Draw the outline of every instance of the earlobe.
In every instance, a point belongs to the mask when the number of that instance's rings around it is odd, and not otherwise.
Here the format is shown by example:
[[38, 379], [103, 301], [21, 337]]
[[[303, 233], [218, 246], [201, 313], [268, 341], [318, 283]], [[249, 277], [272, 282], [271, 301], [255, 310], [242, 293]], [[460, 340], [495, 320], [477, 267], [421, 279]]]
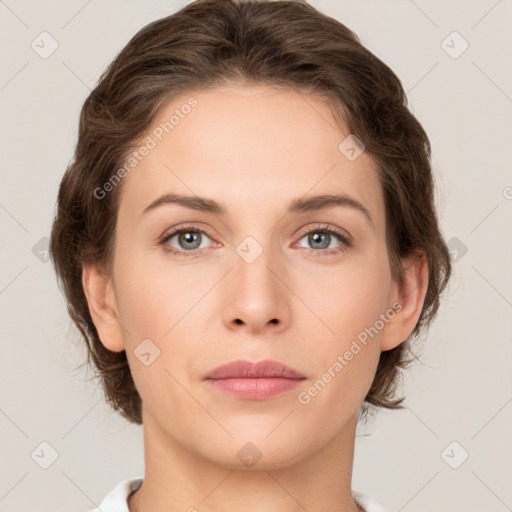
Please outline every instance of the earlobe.
[[104, 346], [111, 351], [118, 352], [125, 349], [115, 296], [113, 284], [110, 276], [96, 263], [83, 265], [82, 276], [82, 284], [89, 308], [91, 316], [101, 341]]
[[420, 316], [423, 306], [428, 286], [428, 266], [424, 252], [417, 252], [410, 256], [403, 262], [404, 272], [404, 278], [401, 285], [396, 284], [393, 295], [394, 295], [393, 302], [399, 306], [399, 311], [393, 319], [385, 328], [381, 341], [381, 351], [391, 350], [407, 339], [416, 325]]

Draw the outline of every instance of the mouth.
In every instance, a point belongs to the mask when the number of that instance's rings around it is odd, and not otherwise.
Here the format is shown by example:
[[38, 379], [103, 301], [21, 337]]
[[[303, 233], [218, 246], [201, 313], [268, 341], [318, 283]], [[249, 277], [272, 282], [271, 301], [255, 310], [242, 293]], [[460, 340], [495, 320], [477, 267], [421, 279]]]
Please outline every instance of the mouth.
[[293, 389], [301, 384], [306, 378], [303, 374], [292, 368], [279, 362], [266, 360], [255, 363], [239, 360], [218, 367], [207, 375], [204, 380], [210, 386], [218, 391], [244, 399], [262, 400], [267, 399]]

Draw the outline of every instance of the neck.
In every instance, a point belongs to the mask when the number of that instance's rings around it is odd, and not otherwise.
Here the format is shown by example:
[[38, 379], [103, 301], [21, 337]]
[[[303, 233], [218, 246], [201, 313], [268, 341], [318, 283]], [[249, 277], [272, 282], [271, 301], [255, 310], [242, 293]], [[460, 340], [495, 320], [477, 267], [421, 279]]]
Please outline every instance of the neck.
[[319, 451], [312, 453], [295, 463], [285, 467], [270, 467], [266, 469], [244, 469], [220, 465], [186, 448], [164, 433], [148, 415], [144, 413], [145, 476], [142, 486], [130, 496], [128, 503], [130, 512], [169, 512], [175, 510], [210, 512], [221, 510], [243, 510], [247, 512], [302, 512], [306, 510], [322, 510], [336, 512], [358, 512], [363, 510], [353, 501], [351, 485], [357, 415], [353, 416], [338, 435]]

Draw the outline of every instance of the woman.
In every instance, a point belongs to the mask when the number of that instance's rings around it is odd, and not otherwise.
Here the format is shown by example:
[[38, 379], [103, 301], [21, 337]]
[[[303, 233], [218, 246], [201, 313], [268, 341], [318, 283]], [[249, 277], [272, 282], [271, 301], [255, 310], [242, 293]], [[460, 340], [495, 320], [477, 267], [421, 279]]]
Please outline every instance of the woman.
[[84, 103], [75, 157], [62, 180], [51, 238], [51, 255], [74, 322], [81, 332], [110, 404], [131, 422], [144, 425], [145, 475], [121, 481], [98, 506], [103, 511], [236, 510], [385, 511], [378, 501], [351, 488], [356, 425], [372, 408], [400, 408], [402, 399], [395, 396], [400, 369], [409, 365], [410, 341], [432, 322], [451, 272], [449, 253], [441, 234], [435, 210], [428, 135], [408, 109], [401, 82], [389, 68], [365, 48], [348, 28], [302, 1], [199, 0], [141, 29], [118, 55]]

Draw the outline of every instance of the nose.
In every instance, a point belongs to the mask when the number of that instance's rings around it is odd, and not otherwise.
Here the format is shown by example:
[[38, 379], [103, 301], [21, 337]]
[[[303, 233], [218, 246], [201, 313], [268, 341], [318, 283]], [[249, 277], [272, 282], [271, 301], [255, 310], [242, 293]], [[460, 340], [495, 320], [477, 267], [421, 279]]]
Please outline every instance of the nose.
[[234, 259], [234, 267], [227, 277], [225, 284], [225, 301], [223, 309], [223, 322], [230, 329], [244, 330], [251, 334], [262, 333], [266, 328], [275, 333], [284, 329], [288, 326], [290, 317], [290, 299], [291, 291], [286, 285], [286, 278], [283, 264], [279, 262], [277, 257], [272, 255], [270, 250], [265, 250], [253, 261], [249, 258], [245, 258], [237, 253]]

